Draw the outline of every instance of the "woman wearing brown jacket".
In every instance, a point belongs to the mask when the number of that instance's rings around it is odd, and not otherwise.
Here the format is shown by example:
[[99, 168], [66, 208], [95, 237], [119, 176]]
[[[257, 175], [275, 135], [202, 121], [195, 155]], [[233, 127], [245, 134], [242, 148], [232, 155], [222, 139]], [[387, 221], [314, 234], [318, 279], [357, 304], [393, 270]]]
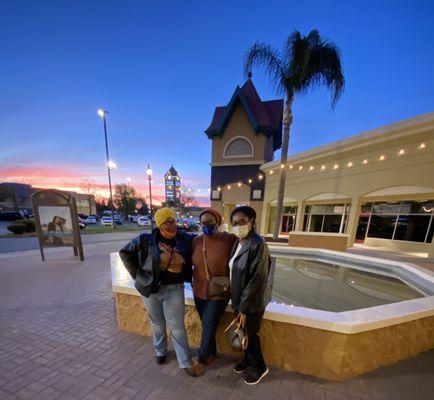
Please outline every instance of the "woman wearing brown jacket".
[[192, 255], [193, 271], [193, 291], [196, 307], [201, 320], [202, 328], [201, 342], [198, 353], [198, 362], [205, 365], [210, 364], [216, 356], [217, 352], [215, 336], [219, 320], [225, 310], [229, 300], [229, 256], [236, 240], [236, 236], [226, 232], [219, 232], [218, 228], [221, 224], [222, 218], [219, 212], [213, 209], [205, 209], [200, 215], [200, 222], [203, 234], [193, 240], [193, 251]]

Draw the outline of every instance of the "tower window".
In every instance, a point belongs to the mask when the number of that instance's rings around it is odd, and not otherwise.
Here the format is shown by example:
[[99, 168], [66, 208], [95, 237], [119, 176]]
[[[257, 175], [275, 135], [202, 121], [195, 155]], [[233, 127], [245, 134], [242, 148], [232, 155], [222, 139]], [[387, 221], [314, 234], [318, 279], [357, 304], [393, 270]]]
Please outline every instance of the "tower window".
[[253, 147], [251, 142], [247, 138], [243, 137], [236, 137], [227, 143], [224, 150], [224, 158], [239, 157], [253, 157]]

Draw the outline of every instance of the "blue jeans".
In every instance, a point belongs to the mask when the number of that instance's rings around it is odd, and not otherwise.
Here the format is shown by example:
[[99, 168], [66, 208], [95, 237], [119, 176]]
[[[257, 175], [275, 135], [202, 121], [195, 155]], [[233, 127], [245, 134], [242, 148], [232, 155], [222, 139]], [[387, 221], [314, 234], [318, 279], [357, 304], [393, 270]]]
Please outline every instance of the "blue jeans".
[[216, 331], [218, 326], [219, 320], [226, 308], [228, 301], [224, 300], [206, 300], [196, 297], [194, 298], [197, 311], [201, 320], [202, 329], [201, 342], [198, 352], [198, 362], [204, 363], [209, 356], [217, 355], [216, 341], [215, 339]]
[[149, 318], [151, 323], [153, 335], [153, 344], [154, 350], [157, 356], [165, 356], [167, 353], [167, 343], [166, 322], [170, 330], [178, 362], [180, 368], [187, 368], [191, 367], [191, 356], [184, 321], [185, 304], [184, 299], [184, 284], [172, 284], [170, 285], [161, 285], [157, 293], [152, 294], [148, 297], [141, 296]]

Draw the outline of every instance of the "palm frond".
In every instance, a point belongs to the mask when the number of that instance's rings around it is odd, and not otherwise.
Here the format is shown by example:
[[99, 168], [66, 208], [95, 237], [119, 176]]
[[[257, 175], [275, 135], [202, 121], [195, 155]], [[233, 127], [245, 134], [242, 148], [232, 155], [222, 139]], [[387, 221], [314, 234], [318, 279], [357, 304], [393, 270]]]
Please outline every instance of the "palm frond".
[[332, 43], [328, 41], [324, 41], [317, 30], [313, 30], [305, 37], [291, 35], [288, 39], [286, 47], [286, 54], [289, 55], [288, 64], [288, 68], [294, 93], [301, 93], [306, 92], [309, 88], [321, 85], [325, 85], [332, 93], [331, 103], [334, 108], [344, 89], [345, 83], [341, 65], [339, 49]]
[[302, 90], [312, 86], [325, 85], [331, 92], [331, 99], [332, 107], [333, 109], [343, 92], [345, 83], [341, 65], [339, 49], [333, 44], [328, 42], [323, 42], [312, 49], [306, 73], [303, 80], [301, 82]]
[[246, 53], [244, 59], [244, 75], [247, 76], [254, 66], [264, 70], [269, 76], [270, 80], [275, 87], [276, 91], [280, 93], [285, 93], [285, 75], [281, 59], [279, 52], [270, 46], [260, 42], [256, 42]]

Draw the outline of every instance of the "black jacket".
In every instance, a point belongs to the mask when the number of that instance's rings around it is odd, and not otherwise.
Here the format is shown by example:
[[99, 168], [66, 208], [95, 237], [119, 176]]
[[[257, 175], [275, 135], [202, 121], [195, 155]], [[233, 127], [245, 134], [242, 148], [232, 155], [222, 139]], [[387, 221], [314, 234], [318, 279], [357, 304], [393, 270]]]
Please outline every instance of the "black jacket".
[[[157, 246], [159, 231], [157, 227], [152, 233], [148, 234], [144, 233], [133, 239], [124, 247], [119, 252], [120, 257], [125, 267], [135, 281], [135, 288], [144, 296], [148, 298], [150, 294], [158, 292], [160, 277], [160, 254]], [[192, 264], [191, 260], [192, 250], [191, 246], [194, 236], [178, 230], [176, 237], [176, 247], [185, 259], [185, 264], [182, 272], [184, 276], [185, 281], [191, 282], [192, 272]]]
[[[252, 230], [246, 238], [246, 241], [234, 261], [231, 274], [231, 298], [232, 306], [235, 312], [252, 313], [263, 311], [270, 300], [271, 294], [270, 286], [268, 281], [270, 265], [270, 257], [268, 247], [264, 239]], [[231, 254], [231, 258], [235, 253], [238, 243], [236, 243]]]

